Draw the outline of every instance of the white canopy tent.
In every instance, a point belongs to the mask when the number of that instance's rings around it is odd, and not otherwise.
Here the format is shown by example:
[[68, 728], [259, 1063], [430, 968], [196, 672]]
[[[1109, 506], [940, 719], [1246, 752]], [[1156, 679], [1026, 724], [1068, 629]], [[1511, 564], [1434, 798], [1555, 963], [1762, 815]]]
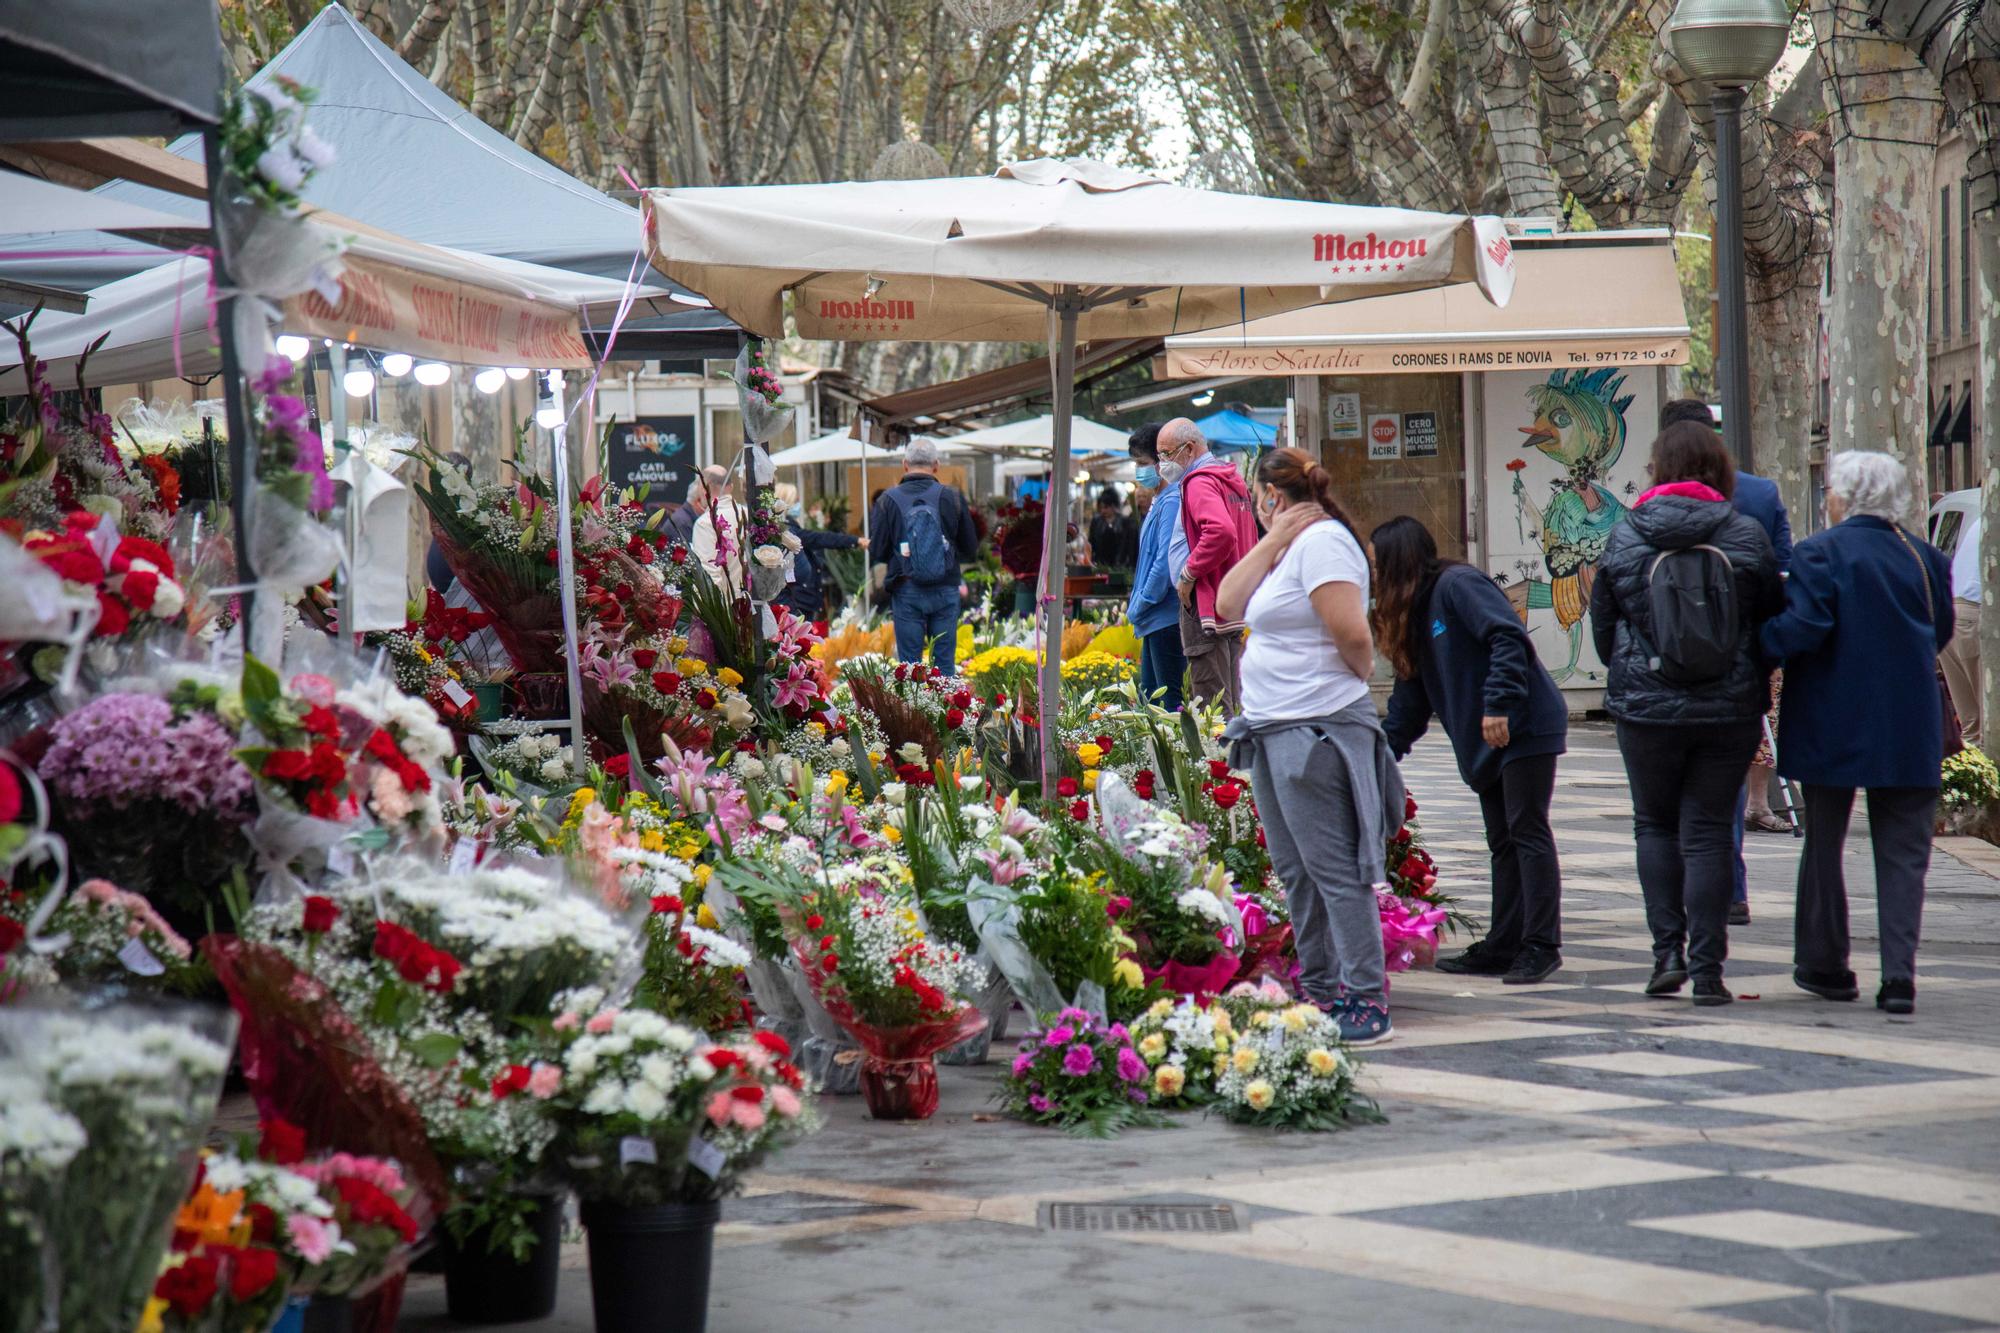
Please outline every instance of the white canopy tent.
[[79, 228], [106, 231], [162, 230], [207, 230], [206, 221], [194, 221], [139, 203], [127, 202], [75, 189], [25, 174], [0, 173], [0, 235], [11, 237], [41, 233], [58, 233]]
[[837, 431], [771, 455], [769, 461], [777, 468], [790, 468], [824, 464], [888, 460], [898, 456], [896, 451], [865, 443], [843, 431]]
[[[1265, 198], [1191, 189], [1101, 163], [1039, 159], [1004, 166], [990, 178], [652, 190], [642, 196], [646, 243], [656, 269], [703, 295], [742, 326], [770, 337], [784, 333], [787, 296], [799, 335], [807, 338], [1048, 341], [1053, 375], [1052, 508], [1067, 510], [1075, 354], [1078, 340], [1165, 335], [1329, 301], [1475, 280], [1496, 305], [1512, 295], [1513, 255], [1500, 220]], [[1062, 604], [1049, 585], [1063, 570], [1063, 523], [1049, 523], [1039, 599], [1045, 643], [1061, 642]], [[1040, 696], [1046, 710], [1059, 698], [1060, 655], [1050, 650], [1040, 667]], [[1044, 786], [1053, 771], [1044, 750]]]

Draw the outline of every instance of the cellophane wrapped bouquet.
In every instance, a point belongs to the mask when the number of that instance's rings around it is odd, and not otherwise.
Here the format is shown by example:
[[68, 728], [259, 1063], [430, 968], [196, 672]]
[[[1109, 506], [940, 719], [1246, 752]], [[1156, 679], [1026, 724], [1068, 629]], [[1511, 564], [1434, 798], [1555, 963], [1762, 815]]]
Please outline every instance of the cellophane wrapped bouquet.
[[176, 1213], [195, 1168], [195, 1152], [215, 1111], [235, 1023], [227, 1011], [192, 1005], [119, 1005], [85, 1012], [31, 1010], [16, 1004], [0, 1010], [0, 1167], [10, 1189], [0, 1200], [0, 1249], [10, 1257], [0, 1287], [0, 1328], [13, 1331], [58, 1328], [67, 1333], [131, 1333], [141, 1320]]

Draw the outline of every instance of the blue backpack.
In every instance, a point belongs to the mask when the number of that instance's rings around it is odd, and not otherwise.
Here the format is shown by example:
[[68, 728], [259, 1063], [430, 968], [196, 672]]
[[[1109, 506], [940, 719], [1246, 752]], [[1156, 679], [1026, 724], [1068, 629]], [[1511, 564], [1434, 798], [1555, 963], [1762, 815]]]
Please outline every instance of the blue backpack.
[[915, 583], [928, 586], [956, 583], [960, 575], [955, 549], [943, 530], [940, 509], [949, 492], [941, 483], [920, 496], [911, 494], [899, 486], [891, 490], [902, 519], [901, 541], [907, 552], [907, 575]]

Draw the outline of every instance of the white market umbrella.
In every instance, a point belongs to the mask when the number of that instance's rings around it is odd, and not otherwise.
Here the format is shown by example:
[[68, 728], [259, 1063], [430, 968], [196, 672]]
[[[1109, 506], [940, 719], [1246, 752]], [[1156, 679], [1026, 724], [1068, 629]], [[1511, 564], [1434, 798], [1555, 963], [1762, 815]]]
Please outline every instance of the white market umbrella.
[[[1053, 415], [1044, 415], [1005, 425], [953, 435], [947, 442], [952, 445], [1023, 452], [1045, 452], [1053, 449], [1059, 423]], [[1128, 448], [1129, 434], [1080, 417], [1070, 417], [1069, 447], [1072, 454], [1124, 454]]]
[[897, 457], [896, 451], [868, 444], [844, 431], [837, 431], [771, 455], [769, 460], [776, 468], [801, 467], [820, 464], [878, 461]]
[[[642, 195], [645, 242], [655, 268], [710, 300], [740, 325], [767, 336], [783, 335], [787, 298], [800, 337], [831, 340], [1048, 341], [1053, 375], [1052, 513], [1066, 513], [1075, 354], [1078, 339], [1160, 336], [1320, 303], [1475, 281], [1496, 305], [1512, 295], [1512, 249], [1499, 219], [1264, 198], [1192, 189], [1096, 162], [1038, 159], [1004, 166], [991, 177], [651, 190]], [[1060, 594], [1064, 524], [1049, 523], [1039, 600], [1046, 645], [1039, 689], [1045, 715], [1059, 699], [1062, 604]], [[1045, 746], [1043, 776], [1048, 785], [1051, 755]]]

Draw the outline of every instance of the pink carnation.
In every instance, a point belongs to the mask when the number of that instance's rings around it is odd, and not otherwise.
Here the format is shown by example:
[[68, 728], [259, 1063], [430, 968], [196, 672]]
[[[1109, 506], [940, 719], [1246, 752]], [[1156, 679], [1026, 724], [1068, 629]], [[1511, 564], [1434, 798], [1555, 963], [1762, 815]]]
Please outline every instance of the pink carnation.
[[574, 1011], [565, 1011], [557, 1016], [552, 1022], [552, 1029], [559, 1032], [572, 1030], [580, 1026], [581, 1022], [580, 1016]]
[[770, 1089], [769, 1098], [773, 1106], [782, 1117], [791, 1118], [798, 1116], [802, 1109], [802, 1102], [797, 1093], [787, 1086], [779, 1085]]
[[533, 1068], [526, 1090], [535, 1098], [546, 1100], [554, 1096], [560, 1088], [562, 1080], [562, 1072], [557, 1066], [546, 1063], [536, 1063]]
[[613, 1028], [617, 1014], [616, 1010], [606, 1010], [592, 1016], [585, 1024], [585, 1029], [588, 1033], [596, 1035], [608, 1032]]
[[760, 1129], [765, 1124], [766, 1115], [761, 1105], [754, 1103], [732, 1099], [731, 1117], [737, 1125], [746, 1130], [753, 1131]]
[[292, 1246], [308, 1263], [319, 1264], [332, 1254], [338, 1231], [323, 1219], [302, 1213], [289, 1216], [286, 1220], [286, 1232]]
[[713, 1095], [706, 1105], [705, 1112], [710, 1121], [719, 1127], [726, 1127], [730, 1119], [733, 1105], [737, 1104], [726, 1090]]

